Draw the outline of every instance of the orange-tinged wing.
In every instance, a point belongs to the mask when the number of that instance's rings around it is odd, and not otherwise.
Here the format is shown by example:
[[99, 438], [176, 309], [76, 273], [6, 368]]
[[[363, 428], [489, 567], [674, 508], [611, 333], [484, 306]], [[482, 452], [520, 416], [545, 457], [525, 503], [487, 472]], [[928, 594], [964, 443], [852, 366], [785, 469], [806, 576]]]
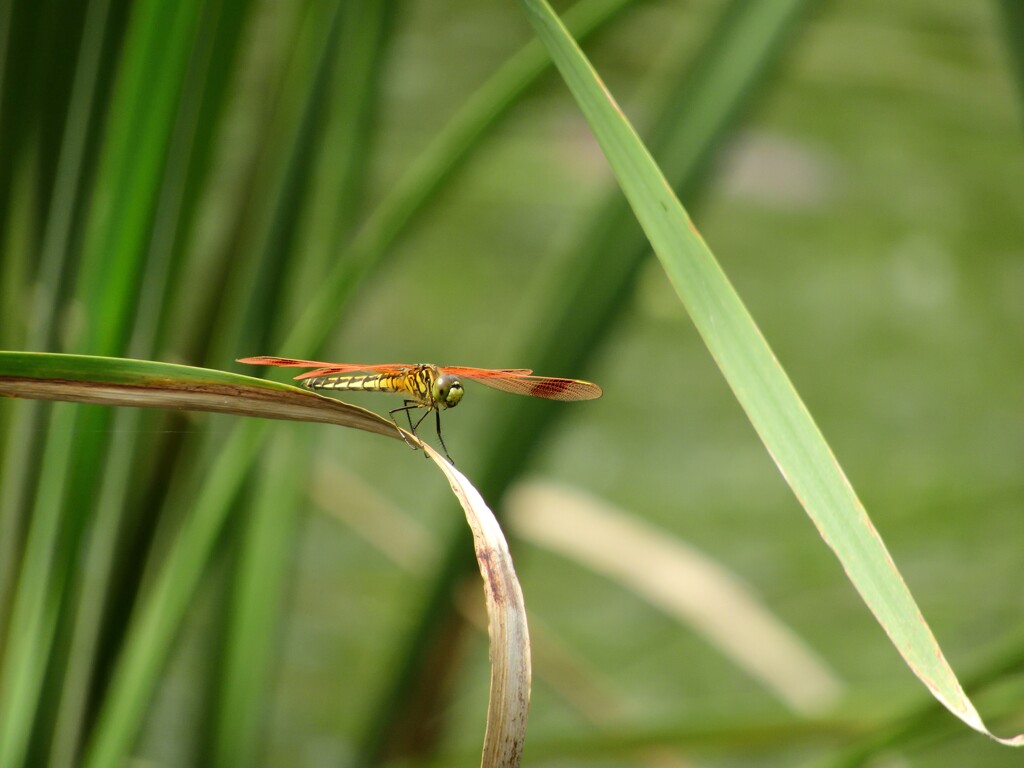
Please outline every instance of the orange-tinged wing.
[[350, 373], [361, 371], [387, 373], [400, 371], [413, 367], [407, 364], [345, 364], [268, 356], [258, 356], [239, 359], [237, 362], [255, 365], [266, 365], [280, 367], [293, 367], [316, 368], [316, 370], [305, 372], [294, 378], [300, 380], [326, 375]]
[[[443, 366], [441, 370], [445, 373], [477, 382], [505, 392], [548, 399], [567, 401], [596, 399], [603, 394], [599, 385], [584, 381], [555, 377], [533, 376], [531, 369], [489, 369], [466, 367]], [[359, 372], [392, 373], [415, 367], [409, 364], [344, 364], [269, 356], [259, 356], [239, 359], [241, 363], [282, 367], [315, 368], [294, 378], [300, 380], [329, 375]]]
[[442, 366], [442, 371], [449, 374], [471, 378], [475, 380], [481, 380], [487, 378], [501, 378], [511, 376], [521, 377], [528, 376], [534, 372], [530, 369], [487, 369], [471, 367], [447, 366]]
[[587, 400], [599, 398], [602, 394], [601, 387], [590, 382], [563, 378], [527, 375], [532, 372], [527, 370], [503, 369], [499, 370], [472, 368], [444, 367], [443, 371], [505, 392], [554, 400], [569, 401]]

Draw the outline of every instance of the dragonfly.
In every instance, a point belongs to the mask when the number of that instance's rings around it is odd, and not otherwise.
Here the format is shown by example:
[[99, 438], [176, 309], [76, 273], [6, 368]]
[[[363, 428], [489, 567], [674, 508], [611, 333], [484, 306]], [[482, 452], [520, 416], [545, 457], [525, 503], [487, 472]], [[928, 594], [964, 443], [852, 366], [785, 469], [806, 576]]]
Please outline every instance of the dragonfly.
[[[582, 380], [534, 375], [531, 369], [492, 369], [424, 364], [345, 364], [269, 356], [240, 358], [239, 363], [281, 367], [312, 368], [294, 378], [310, 389], [342, 391], [385, 392], [404, 395], [403, 405], [390, 410], [389, 414], [408, 445], [415, 448], [398, 425], [397, 414], [405, 412], [413, 436], [428, 414], [434, 413], [437, 436], [448, 460], [452, 462], [441, 433], [440, 411], [453, 408], [461, 402], [464, 394], [462, 379], [470, 380], [501, 391], [552, 400], [575, 401], [596, 399], [602, 395], [602, 389], [596, 384]], [[413, 423], [411, 412], [424, 408], [424, 413]]]

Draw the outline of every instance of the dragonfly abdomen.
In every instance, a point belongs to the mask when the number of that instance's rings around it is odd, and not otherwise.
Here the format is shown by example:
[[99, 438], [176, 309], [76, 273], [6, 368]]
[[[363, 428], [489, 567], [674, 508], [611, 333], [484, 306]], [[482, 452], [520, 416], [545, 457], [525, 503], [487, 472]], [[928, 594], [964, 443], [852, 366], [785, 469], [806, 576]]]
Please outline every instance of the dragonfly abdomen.
[[350, 391], [406, 392], [405, 375], [387, 374], [370, 374], [354, 376], [326, 375], [303, 380], [303, 384], [310, 389], [322, 389]]
[[433, 402], [432, 391], [433, 383], [439, 374], [435, 366], [421, 365], [394, 373], [383, 373], [356, 375], [327, 375], [309, 378], [302, 382], [310, 389], [326, 389], [340, 391], [367, 391], [397, 393], [406, 395], [410, 398], [428, 405]]

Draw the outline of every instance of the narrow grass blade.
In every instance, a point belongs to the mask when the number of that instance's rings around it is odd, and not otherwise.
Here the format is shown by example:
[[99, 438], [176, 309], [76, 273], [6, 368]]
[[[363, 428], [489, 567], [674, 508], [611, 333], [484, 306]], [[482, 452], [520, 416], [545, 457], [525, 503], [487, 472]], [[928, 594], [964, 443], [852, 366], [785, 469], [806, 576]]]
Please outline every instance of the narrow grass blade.
[[115, 354], [123, 349], [131, 329], [130, 320], [156, 196], [162, 182], [163, 163], [187, 63], [201, 6], [196, 0], [178, 3], [142, 2], [133, 7], [132, 28], [128, 36], [104, 143], [104, 152], [88, 219], [77, 299], [88, 308], [79, 337], [79, 347], [93, 353]]
[[[82, 545], [82, 563], [64, 611], [71, 628], [58, 651], [66, 655], [53, 732], [48, 739], [50, 746], [49, 768], [70, 768], [75, 765], [89, 718], [90, 696], [95, 692], [97, 662], [104, 651], [102, 641], [104, 617], [133, 589], [116, 581], [119, 554], [117, 544], [127, 530], [136, 529], [130, 499], [148, 474], [144, 465], [160, 452], [166, 433], [146, 426], [156, 415], [129, 408], [115, 413], [112, 422], [112, 439]], [[174, 253], [196, 201], [187, 194], [189, 172], [203, 152], [205, 133], [209, 131], [208, 103], [225, 77], [219, 66], [234, 53], [237, 32], [237, 2], [218, 3], [204, 7], [196, 36], [199, 41], [192, 52], [193, 60], [183, 80], [181, 108], [175, 116], [163, 175], [159, 182], [155, 209], [128, 347], [129, 356], [145, 358], [155, 355], [158, 330], [166, 312], [170, 278], [174, 271]], [[90, 5], [90, 20], [106, 16], [105, 0]], [[83, 36], [83, 57], [98, 46], [95, 33]], [[54, 212], [63, 215], [63, 208], [55, 196]], [[61, 252], [65, 247], [58, 239], [55, 245]]]
[[111, 582], [115, 564], [117, 533], [122, 529], [125, 500], [130, 491], [134, 466], [131, 460], [138, 457], [139, 410], [125, 409], [116, 413], [111, 423], [113, 432], [122, 438], [112, 442], [109, 460], [98, 492], [83, 565], [71, 588], [64, 610], [73, 625], [67, 642], [69, 654], [61, 680], [60, 698], [50, 745], [49, 768], [74, 768], [81, 740], [87, 722], [88, 702], [100, 644], [102, 621], [117, 590]]
[[134, 743], [149, 706], [151, 695], [185, 614], [193, 598], [223, 520], [220, 510], [229, 506], [241, 489], [268, 425], [266, 421], [246, 421], [240, 429], [233, 431], [209, 468], [213, 481], [204, 485], [189, 510], [192, 524], [183, 528], [152, 582], [145, 599], [133, 613], [129, 641], [119, 657], [110, 681], [110, 688], [118, 694], [106, 697], [80, 763], [86, 768], [102, 768], [123, 764]]
[[[151, 0], [134, 4], [105, 131], [105, 141], [85, 219], [83, 252], [73, 296], [82, 309], [70, 333], [72, 348], [110, 354], [122, 353], [129, 335], [153, 209], [161, 185], [163, 164], [183, 74], [192, 48], [193, 32], [201, 3], [191, 0], [169, 5]], [[28, 534], [32, 549], [23, 560], [12, 620], [17, 641], [9, 643], [4, 658], [1, 708], [6, 712], [0, 766], [16, 765], [24, 758], [34, 726], [24, 718], [40, 710], [34, 730], [39, 740], [38, 750], [45, 750], [50, 736], [39, 724], [52, 722], [54, 701], [41, 700], [44, 670], [64, 663], [68, 650], [54, 643], [58, 617], [62, 611], [69, 574], [74, 567], [109, 443], [108, 414], [105, 410], [58, 408], [51, 422]], [[92, 7], [83, 46], [96, 45], [102, 37], [107, 8], [102, 2]], [[60, 180], [71, 187], [54, 193], [73, 196], [77, 155], [81, 150], [69, 136], [69, 158], [61, 170], [70, 174]], [[66, 223], [57, 209], [55, 250], [47, 254], [46, 269], [64, 257], [61, 239], [67, 243]], [[90, 51], [83, 47], [84, 95], [91, 91]], [[74, 434], [90, 436], [85, 440], [72, 440]], [[72, 210], [65, 198], [63, 215]]]
[[[22, 500], [27, 488], [36, 445], [31, 408], [24, 406], [17, 408], [5, 408], [0, 414], [0, 638], [6, 637], [9, 603], [13, 592], [16, 570], [20, 560], [19, 544], [26, 514]], [[24, 343], [27, 296], [31, 283], [29, 266], [35, 249], [30, 222], [35, 215], [32, 204], [36, 194], [34, 176], [30, 171], [36, 161], [35, 157], [25, 157], [19, 165], [14, 198], [5, 226], [3, 249], [4, 258], [0, 262], [0, 344], [19, 348]]]
[[41, 688], [52, 645], [62, 590], [61, 579], [53, 577], [61, 565], [58, 559], [61, 518], [68, 480], [63, 470], [70, 460], [74, 447], [71, 434], [76, 415], [74, 408], [63, 403], [53, 414], [51, 422], [55, 438], [48, 441], [45, 447], [38, 493], [32, 506], [31, 520], [11, 612], [8, 639], [0, 666], [0, 768], [15, 768], [23, 764], [38, 707]]
[[[41, 350], [50, 347], [57, 313], [55, 307], [63, 276], [69, 273], [72, 214], [79, 197], [88, 123], [96, 102], [96, 87], [109, 6], [109, 0], [93, 0], [88, 4], [80, 49], [77, 57], [66, 126], [62, 137], [54, 185], [46, 217], [38, 265], [32, 279], [17, 287], [25, 304], [26, 335], [16, 344], [9, 339], [0, 341], [5, 347]], [[31, 469], [39, 435], [40, 418], [37, 403], [22, 403], [12, 411], [9, 431], [0, 432], [8, 442], [0, 468], [0, 617], [8, 614], [4, 609], [16, 560], [11, 551], [17, 540], [18, 517], [26, 507], [25, 497], [32, 474]], [[5, 299], [3, 303], [16, 312], [21, 303]], [[3, 618], [0, 619], [0, 635], [3, 635]], [[7, 259], [5, 272], [11, 267]]]
[[472, 534], [478, 563], [483, 580], [489, 621], [491, 684], [486, 729], [481, 764], [482, 768], [511, 768], [520, 765], [529, 709], [531, 678], [530, 647], [524, 600], [503, 533], [494, 516], [478, 492], [464, 476], [430, 446], [424, 449], [445, 474], [464, 509]]
[[392, 21], [397, 9], [389, 4], [362, 0], [342, 5], [340, 38], [335, 50], [325, 97], [325, 115], [322, 135], [317, 137], [317, 153], [314, 159], [309, 205], [303, 210], [296, 253], [302, 255], [302, 264], [291, 272], [283, 316], [290, 322], [300, 314], [308, 299], [320, 289], [324, 275], [329, 273], [362, 217], [368, 190], [368, 172], [376, 139], [381, 79], [386, 69], [386, 54], [390, 45]]
[[303, 508], [300, 498], [308, 457], [298, 446], [299, 436], [293, 429], [278, 429], [274, 440], [262, 456], [263, 471], [258, 473], [249, 513], [241, 523], [243, 528], [226, 624], [225, 651], [220, 666], [210, 765], [228, 768], [239, 765], [256, 765], [266, 741], [263, 725], [268, 713], [268, 690], [273, 676], [275, 652], [280, 637], [282, 600], [291, 554], [294, 550], [299, 511]]
[[282, 105], [274, 113], [256, 174], [252, 182], [254, 203], [248, 211], [239, 247], [247, 256], [231, 265], [231, 274], [213, 323], [219, 330], [207, 348], [207, 358], [216, 361], [231, 359], [238, 349], [264, 346], [272, 332], [277, 331], [270, 319], [280, 311], [282, 282], [289, 283], [291, 272], [299, 267], [304, 257], [301, 253], [282, 259], [291, 250], [298, 213], [307, 196], [313, 155], [311, 147], [322, 116], [329, 64], [337, 47], [342, 15], [340, 5], [312, 3], [304, 9], [281, 87]]
[[392, 422], [370, 411], [302, 389], [261, 379], [206, 369], [146, 361], [63, 354], [0, 352], [0, 395], [33, 399], [52, 400], [114, 406], [162, 408], [223, 413], [278, 419], [320, 422], [352, 427], [400, 439], [401, 435]]
[[[604, 151], [620, 185], [675, 288], [727, 380], [790, 487], [844, 567], [850, 579], [916, 675], [947, 708], [974, 729], [988, 733], [975, 708], [964, 693], [866, 513], [810, 415], [736, 293], [644, 146], [575, 42], [544, 0], [520, 0], [538, 36], [546, 45]], [[1003, 742], [1024, 745], [1024, 735]]]
[[34, 234], [34, 222], [38, 215], [35, 203], [38, 194], [36, 165], [38, 161], [37, 152], [30, 152], [18, 159], [15, 171], [12, 203], [7, 210], [6, 220], [0, 222], [0, 232], [4, 236], [0, 246], [3, 259], [0, 263], [0, 344], [7, 346], [19, 346], [24, 343], [27, 327], [26, 318], [30, 301], [29, 288], [33, 283], [34, 262], [38, 247]]
[[[255, 225], [243, 227], [248, 255], [233, 262], [223, 296], [207, 296], [217, 308], [217, 320], [202, 302], [197, 316], [206, 322], [186, 323], [196, 334], [184, 333], [186, 347], [203, 347], [211, 358], [222, 356], [223, 351], [244, 348], [241, 337], [265, 337], [277, 321], [274, 316], [281, 273], [297, 261], [281, 257], [289, 248], [295, 208], [299, 203], [309, 165], [309, 137], [313, 134], [321, 100], [324, 64], [335, 41], [339, 6], [330, 4], [288, 5], [263, 8], [259, 22], [277, 22], [283, 14], [289, 21], [289, 29], [283, 32], [271, 23], [264, 30], [279, 42], [286, 43], [288, 67], [282, 99], [296, 109], [283, 109], [274, 120], [264, 142], [251, 189], [238, 191], [252, 202], [247, 214], [255, 217]], [[201, 482], [198, 504], [177, 512], [188, 516], [172, 547], [174, 555], [149, 565], [151, 576], [133, 614], [115, 670], [101, 707], [86, 758], [98, 766], [121, 762], [133, 744], [170, 646], [166, 638], [173, 638], [235, 498], [267, 432], [265, 425], [235, 424], [226, 440], [220, 435], [201, 435], [199, 451], [217, 456], [217, 466]], [[397, 428], [373, 414], [365, 426], [398, 436]], [[257, 45], [266, 40], [255, 39], [253, 53], [265, 54]], [[184, 280], [184, 295], [193, 290], [191, 282]], [[217, 332], [198, 339], [212, 325]], [[267, 75], [276, 80], [276, 70]]]

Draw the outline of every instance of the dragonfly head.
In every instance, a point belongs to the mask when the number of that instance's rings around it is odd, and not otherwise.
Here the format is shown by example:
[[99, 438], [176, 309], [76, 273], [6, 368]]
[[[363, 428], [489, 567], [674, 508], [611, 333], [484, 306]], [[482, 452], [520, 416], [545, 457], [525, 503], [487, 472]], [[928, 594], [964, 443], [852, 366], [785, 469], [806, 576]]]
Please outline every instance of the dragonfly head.
[[434, 402], [444, 408], [452, 408], [456, 406], [462, 398], [464, 391], [460, 381], [455, 376], [447, 375], [442, 375], [437, 377], [433, 389], [433, 393]]

